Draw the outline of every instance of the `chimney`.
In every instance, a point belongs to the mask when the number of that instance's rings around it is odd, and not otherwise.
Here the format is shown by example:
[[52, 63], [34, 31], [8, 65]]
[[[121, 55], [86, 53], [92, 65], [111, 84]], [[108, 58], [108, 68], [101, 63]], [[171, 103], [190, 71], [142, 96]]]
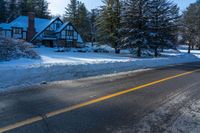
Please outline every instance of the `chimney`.
[[27, 37], [27, 41], [31, 41], [35, 34], [35, 13], [33, 12], [29, 12], [28, 15], [28, 28]]

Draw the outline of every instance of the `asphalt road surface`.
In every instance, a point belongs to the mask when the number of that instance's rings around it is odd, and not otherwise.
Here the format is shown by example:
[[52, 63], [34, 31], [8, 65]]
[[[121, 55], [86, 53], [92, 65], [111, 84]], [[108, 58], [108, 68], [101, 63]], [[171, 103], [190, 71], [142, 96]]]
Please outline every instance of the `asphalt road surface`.
[[194, 62], [196, 63], [182, 64], [174, 66], [169, 66], [147, 71], [132, 73], [128, 73], [116, 75], [90, 78], [82, 79], [74, 81], [65, 81], [40, 85], [0, 94], [0, 132], [17, 133], [121, 133], [150, 132], [154, 133], [167, 132], [179, 132], [179, 130], [168, 130], [175, 125], [172, 124], [181, 116], [180, 109], [196, 101], [200, 100], [200, 62]]

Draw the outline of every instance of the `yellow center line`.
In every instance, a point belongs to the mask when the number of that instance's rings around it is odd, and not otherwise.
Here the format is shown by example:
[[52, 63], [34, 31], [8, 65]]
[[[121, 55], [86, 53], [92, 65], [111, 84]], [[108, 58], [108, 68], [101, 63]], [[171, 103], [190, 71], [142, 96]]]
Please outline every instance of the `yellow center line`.
[[[200, 69], [198, 69], [196, 70], [187, 72], [180, 74], [175, 75], [170, 77], [165, 78], [155, 81], [142, 85], [132, 88], [122, 91], [108, 95], [98, 98], [85, 102], [75, 105], [61, 109], [47, 113], [48, 114], [45, 114], [46, 117], [44, 118], [48, 118], [56, 116], [60, 114], [61, 114], [75, 110], [93, 104], [110, 99], [115, 97], [129, 93], [137, 90], [142, 89], [146, 87], [150, 86], [163, 82], [180, 77], [191, 74], [195, 72], [200, 71]], [[23, 121], [0, 128], [0, 132], [4, 132], [12, 130], [16, 128], [17, 128], [31, 124], [39, 121], [43, 120], [43, 117], [41, 116], [35, 116], [37, 117], [30, 118]]]

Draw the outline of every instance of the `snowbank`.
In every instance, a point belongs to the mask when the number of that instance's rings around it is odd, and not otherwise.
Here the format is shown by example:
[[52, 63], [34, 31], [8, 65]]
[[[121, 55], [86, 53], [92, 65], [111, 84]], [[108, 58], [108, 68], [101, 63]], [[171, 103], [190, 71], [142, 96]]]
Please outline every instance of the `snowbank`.
[[36, 51], [41, 56], [40, 60], [23, 59], [8, 61], [10, 62], [0, 62], [0, 90], [4, 90], [6, 88], [14, 86], [29, 85], [39, 83], [46, 81], [47, 82], [63, 80], [68, 80], [80, 78], [85, 77], [100, 75], [114, 73], [128, 71], [139, 69], [150, 68], [168, 65], [173, 64], [190, 62], [199, 61], [199, 58], [193, 54], [189, 54], [170, 51], [166, 51], [163, 53], [164, 57], [158, 58], [131, 58], [128, 54], [123, 54], [117, 55], [113, 53], [78, 53], [72, 52], [56, 53], [55, 49], [45, 48], [37, 48]]

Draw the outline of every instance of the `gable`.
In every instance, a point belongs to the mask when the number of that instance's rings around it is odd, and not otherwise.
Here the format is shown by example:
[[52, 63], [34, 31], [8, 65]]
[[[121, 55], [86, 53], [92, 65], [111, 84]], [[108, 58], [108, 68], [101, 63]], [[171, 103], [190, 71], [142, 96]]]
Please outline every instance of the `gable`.
[[73, 40], [73, 39], [77, 40], [78, 43], [83, 43], [82, 37], [81, 36], [74, 26], [73, 25], [72, 23], [68, 22], [64, 24], [63, 25], [61, 28], [56, 31], [58, 35], [58, 37], [62, 39]]
[[52, 33], [56, 31], [58, 29], [63, 25], [63, 23], [58, 17], [54, 19], [53, 19], [47, 24], [44, 25], [42, 29], [41, 27], [41, 30], [38, 32], [37, 33], [33, 38], [31, 41], [33, 41], [38, 38], [43, 38], [44, 35], [46, 31], [52, 32]]

